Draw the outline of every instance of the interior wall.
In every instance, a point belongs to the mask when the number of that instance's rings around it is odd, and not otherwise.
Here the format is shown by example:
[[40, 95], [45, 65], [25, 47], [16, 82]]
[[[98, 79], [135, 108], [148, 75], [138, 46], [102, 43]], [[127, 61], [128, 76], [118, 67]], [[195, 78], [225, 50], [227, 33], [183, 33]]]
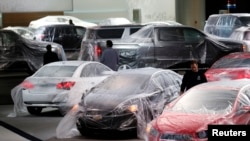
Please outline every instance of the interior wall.
[[60, 12], [21, 12], [13, 13], [15, 12], [7, 13], [2, 13], [2, 27], [13, 26], [28, 26], [30, 22], [30, 21], [35, 20], [48, 15], [62, 15], [65, 13], [62, 11], [58, 11]]
[[129, 17], [132, 21], [133, 17], [133, 9], [139, 9], [140, 11], [141, 20], [140, 20], [142, 23], [154, 21], [159, 21], [176, 20], [175, 3], [176, 0], [126, 0], [128, 4]]
[[86, 21], [97, 23], [104, 19], [112, 17], [122, 17], [129, 18], [128, 15], [128, 6], [126, 2], [126, 0], [84, 0], [73, 0], [73, 10], [69, 10], [64, 13], [65, 15], [69, 15], [74, 16]]
[[73, 10], [73, 0], [0, 0], [0, 13], [21, 12], [41, 12], [54, 11], [58, 11]]
[[[140, 22], [160, 21], [173, 20], [179, 22], [183, 24], [188, 25], [195, 27], [199, 29], [203, 29], [205, 22], [205, 0], [102, 0], [100, 3], [100, 0], [53, 0], [53, 2], [50, 0], [12, 0], [0, 0], [0, 12], [5, 12], [9, 13], [14, 12], [19, 13], [17, 12], [42, 11], [59, 11], [56, 9], [63, 9], [65, 15], [69, 15], [74, 16], [86, 21], [97, 23], [101, 20], [111, 17], [123, 17], [127, 18], [133, 22], [133, 11], [137, 10], [139, 13]], [[0, 13], [0, 27], [1, 25], [1, 15]]]
[[198, 29], [203, 30], [203, 29], [205, 22], [206, 18], [205, 17], [205, 0], [176, 0], [176, 20], [181, 23], [185, 25], [188, 25], [194, 27]]

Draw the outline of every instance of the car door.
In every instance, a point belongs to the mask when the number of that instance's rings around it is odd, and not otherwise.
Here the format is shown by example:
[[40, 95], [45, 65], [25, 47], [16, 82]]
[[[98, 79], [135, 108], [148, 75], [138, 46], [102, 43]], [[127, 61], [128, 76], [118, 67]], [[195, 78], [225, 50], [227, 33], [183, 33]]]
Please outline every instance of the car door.
[[[161, 28], [156, 28], [155, 31], [154, 36], [155, 34], [154, 40], [155, 46], [152, 48], [155, 50], [151, 50], [151, 55], [153, 55], [155, 59], [156, 66], [163, 68], [169, 68], [177, 64], [184, 62], [190, 58], [190, 46], [185, 46], [183, 31], [183, 29], [179, 27], [159, 27]], [[147, 55], [150, 56], [150, 54]]]
[[204, 40], [204, 34], [203, 34], [199, 31], [195, 29], [191, 28], [185, 28], [183, 29], [184, 39], [184, 49], [185, 47], [187, 52], [188, 51], [187, 57], [186, 59], [190, 61], [191, 60], [195, 60], [193, 59], [200, 60], [201, 58], [203, 53], [207, 51], [205, 49], [204, 47], [206, 46], [202, 46], [202, 44]]

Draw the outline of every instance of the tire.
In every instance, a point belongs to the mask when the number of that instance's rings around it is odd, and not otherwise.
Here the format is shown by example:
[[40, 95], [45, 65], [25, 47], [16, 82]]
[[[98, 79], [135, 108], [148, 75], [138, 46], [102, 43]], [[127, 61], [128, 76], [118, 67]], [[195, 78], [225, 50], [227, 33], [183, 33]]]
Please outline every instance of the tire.
[[41, 107], [27, 107], [28, 112], [32, 115], [39, 115], [41, 112], [43, 108]]

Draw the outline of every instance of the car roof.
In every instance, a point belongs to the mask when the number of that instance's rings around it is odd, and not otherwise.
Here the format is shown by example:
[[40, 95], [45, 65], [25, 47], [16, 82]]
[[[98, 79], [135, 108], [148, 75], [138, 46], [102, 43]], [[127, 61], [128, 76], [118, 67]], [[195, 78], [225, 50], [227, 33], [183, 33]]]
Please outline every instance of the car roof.
[[131, 74], [134, 74], [147, 75], [151, 76], [152, 74], [163, 71], [168, 72], [168, 71], [170, 72], [174, 72], [171, 70], [158, 68], [148, 67], [144, 67], [146, 68], [141, 68], [133, 69], [121, 70], [117, 72], [119, 73], [115, 73], [119, 75], [120, 74], [129, 74], [127, 75]]
[[203, 87], [208, 88], [215, 89], [217, 88], [222, 89], [226, 89], [228, 88], [238, 90], [242, 88], [247, 85], [250, 85], [250, 79], [238, 79], [234, 80], [228, 80], [212, 81], [200, 84], [194, 87], [201, 88]]
[[213, 14], [208, 17], [222, 16], [225, 16], [230, 15], [238, 17], [250, 16], [250, 13], [226, 13], [222, 14]]
[[67, 27], [65, 26], [70, 27], [70, 26], [75, 27], [86, 28], [86, 27], [74, 25], [66, 24], [62, 23], [64, 24], [57, 24], [43, 25], [38, 28], [51, 27]]
[[90, 61], [82, 61], [74, 60], [71, 60], [67, 61], [61, 61], [53, 62], [45, 65], [48, 66], [52, 66], [59, 65], [57, 66], [64, 65], [79, 66], [83, 64], [98, 63], [100, 62]]
[[221, 58], [250, 58], [250, 52], [235, 52], [231, 53], [227, 55], [226, 55], [223, 57]]
[[117, 28], [130, 27], [142, 27], [145, 25], [137, 24], [126, 24], [122, 25], [109, 25], [97, 26], [89, 27], [89, 29], [99, 29], [102, 28], [100, 29], [105, 28]]

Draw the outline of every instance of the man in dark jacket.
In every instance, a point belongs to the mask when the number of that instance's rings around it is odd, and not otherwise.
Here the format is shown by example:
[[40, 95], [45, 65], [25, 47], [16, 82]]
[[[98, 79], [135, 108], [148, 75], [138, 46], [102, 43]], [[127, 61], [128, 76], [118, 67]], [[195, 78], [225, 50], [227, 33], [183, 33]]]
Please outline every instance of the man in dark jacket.
[[52, 48], [50, 44], [46, 46], [47, 52], [44, 54], [43, 59], [43, 63], [44, 65], [52, 62], [59, 61], [58, 55], [54, 52], [52, 52]]
[[192, 61], [190, 65], [191, 67], [191, 71], [187, 71], [184, 75], [182, 80], [181, 89], [181, 94], [185, 91], [186, 91], [190, 88], [201, 83], [207, 82], [206, 76], [205, 76], [203, 72], [199, 71], [198, 64], [198, 62], [196, 61]]
[[118, 66], [119, 57], [117, 51], [112, 48], [113, 44], [114, 43], [110, 40], [107, 40], [106, 43], [107, 48], [103, 51], [100, 61], [102, 63], [107, 66], [116, 71]]

